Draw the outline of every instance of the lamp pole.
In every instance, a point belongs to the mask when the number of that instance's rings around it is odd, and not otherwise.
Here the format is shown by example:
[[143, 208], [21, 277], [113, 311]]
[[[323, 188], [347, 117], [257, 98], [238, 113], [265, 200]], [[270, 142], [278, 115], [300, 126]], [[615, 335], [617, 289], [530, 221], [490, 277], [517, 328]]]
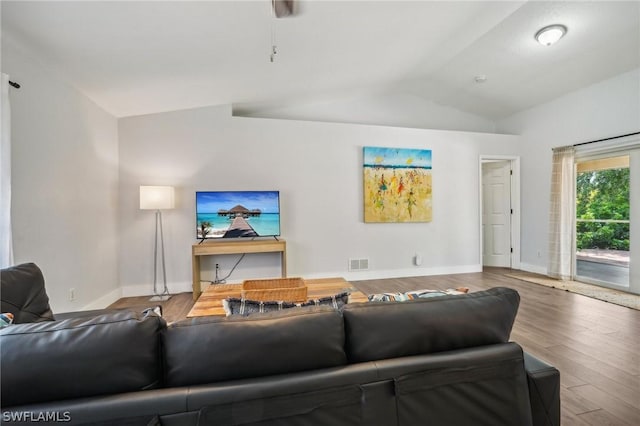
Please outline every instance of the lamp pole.
[[[140, 209], [147, 210], [155, 210], [155, 228], [154, 251], [153, 291], [154, 295], [150, 300], [153, 301], [167, 301], [171, 296], [168, 289], [166, 275], [166, 268], [162, 216], [161, 210], [174, 208], [175, 203], [174, 194], [174, 188], [170, 186], [140, 186]], [[158, 292], [158, 244], [160, 244], [162, 273], [163, 283], [162, 292]], [[160, 240], [158, 243], [158, 236], [160, 236]]]
[[[162, 213], [160, 209], [157, 209], [155, 213], [156, 220], [155, 229], [154, 256], [154, 288], [154, 295], [149, 301], [167, 301], [171, 296], [167, 287], [166, 274], [165, 257], [162, 218]], [[158, 235], [158, 228], [160, 232], [161, 261], [163, 281], [163, 289], [162, 293], [158, 293], [157, 284], [157, 279]]]

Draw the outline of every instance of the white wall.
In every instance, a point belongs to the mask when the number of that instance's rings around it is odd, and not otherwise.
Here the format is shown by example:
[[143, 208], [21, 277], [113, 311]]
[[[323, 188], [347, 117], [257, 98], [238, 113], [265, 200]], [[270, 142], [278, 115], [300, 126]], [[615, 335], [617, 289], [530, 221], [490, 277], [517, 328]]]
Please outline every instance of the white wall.
[[299, 103], [293, 107], [270, 107], [258, 112], [244, 113], [241, 107], [234, 108], [234, 114], [240, 116], [328, 122], [381, 125], [398, 127], [495, 133], [495, 123], [488, 119], [450, 107], [441, 105], [413, 94], [398, 93], [386, 93], [372, 96], [344, 98], [338, 101], [334, 99], [325, 102]]
[[[2, 46], [2, 71], [7, 73], [22, 86], [19, 90], [11, 89], [12, 127], [12, 215], [15, 263], [34, 261], [43, 271], [52, 309], [56, 312], [102, 307], [119, 297], [117, 251], [117, 206], [118, 154], [117, 121], [72, 87], [52, 74], [3, 37]], [[75, 302], [68, 301], [69, 288], [75, 288]]]
[[496, 128], [498, 132], [522, 135], [522, 168], [521, 172], [522, 184], [522, 269], [543, 273], [546, 273], [548, 253], [548, 225], [552, 148], [580, 143], [640, 131], [640, 68], [564, 96], [548, 103], [514, 115], [498, 122]]
[[[172, 291], [190, 291], [191, 270], [190, 255], [195, 238], [194, 191], [199, 190], [277, 190], [281, 191], [282, 235], [288, 242], [288, 275], [310, 277], [343, 276], [349, 279], [420, 275], [474, 271], [480, 270], [478, 207], [478, 159], [481, 154], [515, 155], [521, 147], [517, 136], [359, 125], [232, 117], [230, 107], [211, 107], [119, 119], [120, 155], [120, 279], [125, 294], [149, 293], [152, 281], [153, 245], [153, 212], [138, 210], [138, 186], [146, 184], [169, 184], [178, 187], [178, 208], [165, 213], [165, 242], [167, 246], [167, 273]], [[433, 150], [433, 222], [418, 224], [364, 224], [362, 214], [362, 146], [415, 147]], [[255, 255], [244, 260], [230, 281], [256, 276], [277, 276], [279, 271], [278, 255]], [[370, 258], [370, 272], [347, 272], [348, 258]], [[216, 259], [225, 274], [230, 269], [237, 256]], [[412, 257], [419, 251], [425, 260], [421, 267], [412, 266]], [[213, 260], [203, 268], [203, 279], [212, 279]]]

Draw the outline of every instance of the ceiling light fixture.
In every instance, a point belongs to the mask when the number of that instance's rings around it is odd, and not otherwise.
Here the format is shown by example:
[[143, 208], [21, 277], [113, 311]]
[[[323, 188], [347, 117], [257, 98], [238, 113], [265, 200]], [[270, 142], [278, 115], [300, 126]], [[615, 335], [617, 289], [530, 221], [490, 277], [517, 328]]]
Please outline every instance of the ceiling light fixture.
[[542, 45], [549, 46], [555, 43], [561, 39], [565, 35], [567, 31], [567, 27], [563, 25], [555, 24], [543, 28], [538, 31], [535, 35], [535, 39]]

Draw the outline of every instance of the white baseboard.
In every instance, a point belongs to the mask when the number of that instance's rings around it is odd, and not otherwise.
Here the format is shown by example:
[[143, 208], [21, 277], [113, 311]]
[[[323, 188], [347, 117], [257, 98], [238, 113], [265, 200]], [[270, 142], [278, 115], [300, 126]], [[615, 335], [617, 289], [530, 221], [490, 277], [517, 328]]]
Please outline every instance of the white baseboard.
[[478, 264], [472, 265], [450, 266], [443, 267], [421, 268], [412, 268], [388, 270], [372, 270], [352, 272], [338, 272], [315, 274], [305, 274], [304, 278], [312, 279], [317, 278], [342, 277], [348, 281], [371, 280], [376, 279], [399, 278], [422, 276], [469, 273], [482, 271], [482, 266]]
[[117, 288], [103, 296], [82, 307], [80, 311], [103, 309], [120, 299], [122, 297], [122, 293], [121, 288]]
[[547, 268], [543, 266], [535, 265], [522, 262], [520, 264], [520, 270], [544, 275], [547, 275]]
[[[153, 294], [153, 283], [148, 283], [146, 284], [141, 284], [124, 286], [121, 288], [122, 292], [120, 297], [130, 297], [147, 296], [151, 297]], [[179, 282], [177, 283], [169, 283], [167, 284], [170, 294], [175, 294], [185, 292], [192, 292], [192, 282]]]

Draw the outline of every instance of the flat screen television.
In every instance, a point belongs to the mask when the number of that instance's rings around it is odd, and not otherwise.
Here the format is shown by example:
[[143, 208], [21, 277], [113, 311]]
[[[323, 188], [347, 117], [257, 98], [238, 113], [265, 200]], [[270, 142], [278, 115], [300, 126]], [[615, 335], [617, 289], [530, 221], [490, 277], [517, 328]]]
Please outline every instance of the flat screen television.
[[234, 238], [276, 237], [280, 235], [280, 214], [279, 191], [198, 191], [196, 195], [196, 223], [198, 239]]

